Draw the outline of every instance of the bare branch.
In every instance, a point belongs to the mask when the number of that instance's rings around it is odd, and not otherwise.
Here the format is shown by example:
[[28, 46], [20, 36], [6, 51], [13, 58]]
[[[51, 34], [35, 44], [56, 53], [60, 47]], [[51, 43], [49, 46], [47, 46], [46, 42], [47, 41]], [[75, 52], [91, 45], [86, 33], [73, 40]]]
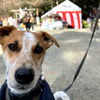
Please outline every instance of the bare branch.
[[49, 1], [46, 0], [33, 0], [29, 1], [26, 1], [26, 3], [35, 7], [40, 7], [44, 5]]

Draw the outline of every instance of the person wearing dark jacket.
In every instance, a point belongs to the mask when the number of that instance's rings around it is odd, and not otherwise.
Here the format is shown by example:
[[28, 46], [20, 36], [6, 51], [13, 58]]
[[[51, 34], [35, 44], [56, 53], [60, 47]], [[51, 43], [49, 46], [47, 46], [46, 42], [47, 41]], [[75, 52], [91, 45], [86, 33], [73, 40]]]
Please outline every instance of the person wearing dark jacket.
[[[90, 31], [92, 28], [95, 21], [96, 23], [96, 19], [97, 13], [98, 11], [96, 7], [94, 7], [92, 8], [91, 17], [90, 15], [91, 20]], [[97, 29], [99, 29], [98, 24], [97, 22]]]
[[30, 30], [30, 16], [27, 10], [25, 10], [25, 13], [23, 19], [24, 24], [26, 28], [26, 30]]
[[0, 28], [2, 25], [2, 21], [0, 19]]
[[21, 31], [20, 25], [22, 22], [22, 21], [19, 17], [17, 21], [18, 25], [18, 27]]

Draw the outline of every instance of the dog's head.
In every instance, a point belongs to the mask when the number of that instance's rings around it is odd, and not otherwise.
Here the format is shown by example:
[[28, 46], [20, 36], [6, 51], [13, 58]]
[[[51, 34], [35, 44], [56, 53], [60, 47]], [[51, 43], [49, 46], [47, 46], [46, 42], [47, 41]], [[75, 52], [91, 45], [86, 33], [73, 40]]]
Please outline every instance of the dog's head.
[[41, 74], [41, 65], [43, 62], [46, 50], [53, 44], [53, 41], [59, 48], [59, 45], [55, 39], [52, 36], [45, 32], [41, 31], [37, 33], [33, 32], [18, 31], [15, 27], [11, 26], [0, 27], [0, 42], [2, 46], [3, 54], [4, 61], [7, 68], [6, 75], [8, 87], [10, 88], [13, 93], [24, 93], [29, 91], [35, 87], [38, 80]]

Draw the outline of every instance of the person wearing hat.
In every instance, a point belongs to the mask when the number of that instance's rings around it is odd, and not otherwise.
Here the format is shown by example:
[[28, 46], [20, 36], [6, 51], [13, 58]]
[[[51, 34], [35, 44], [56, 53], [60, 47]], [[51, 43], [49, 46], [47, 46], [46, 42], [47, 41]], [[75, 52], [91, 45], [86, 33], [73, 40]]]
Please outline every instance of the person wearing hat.
[[[92, 13], [91, 11], [90, 15], [91, 20], [90, 31], [93, 27], [94, 22], [96, 22], [96, 19], [98, 10], [95, 5], [92, 9]], [[97, 29], [99, 29], [98, 22], [97, 24]]]

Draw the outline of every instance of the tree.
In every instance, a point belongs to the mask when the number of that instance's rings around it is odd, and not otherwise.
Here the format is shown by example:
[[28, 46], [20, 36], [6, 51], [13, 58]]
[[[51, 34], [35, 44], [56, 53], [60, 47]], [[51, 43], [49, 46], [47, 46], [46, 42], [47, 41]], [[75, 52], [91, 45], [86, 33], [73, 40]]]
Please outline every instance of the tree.
[[27, 0], [26, 3], [27, 4], [32, 5], [32, 6], [37, 8], [43, 6], [47, 3], [47, 0]]
[[1, 3], [0, 8], [0, 15], [4, 17], [7, 15], [8, 11], [11, 11], [13, 9], [18, 9], [23, 5], [25, 1], [28, 1], [26, 0], [0, 0], [0, 5]]
[[[3, 1], [4, 0], [0, 0], [0, 5], [1, 3], [0, 8], [0, 16], [2, 16], [2, 14], [6, 13], [4, 12], [5, 10], [4, 5], [5, 5]], [[4, 18], [4, 15], [3, 16]]]
[[88, 17], [90, 17], [90, 13], [92, 9], [93, 6], [97, 7], [98, 9], [99, 3], [100, 0], [69, 0], [71, 1], [77, 5], [82, 8], [82, 18], [85, 19]]
[[27, 4], [31, 5], [36, 8], [36, 15], [39, 16], [39, 9], [37, 8], [40, 8], [47, 4], [47, 3], [51, 1], [52, 0], [27, 0], [26, 3]]
[[[7, 12], [12, 10], [13, 9], [19, 9], [21, 7], [22, 8], [23, 6], [23, 8], [27, 6], [29, 8], [34, 8], [32, 7], [39, 8], [40, 13], [42, 14], [44, 11], [44, 13], [56, 6], [57, 4], [56, 4], [57, 0], [0, 0], [0, 5], [1, 3], [0, 8], [0, 15], [1, 15], [5, 16], [3, 15], [8, 13]], [[100, 0], [69, 0], [74, 3], [80, 7], [82, 8], [82, 18], [86, 19], [89, 15], [89, 13], [90, 13], [93, 6], [97, 6], [98, 8], [99, 2]], [[58, 0], [59, 3], [57, 3], [59, 4], [64, 1], [66, 0]]]
[[[85, 19], [88, 17], [89, 17], [89, 15], [91, 11], [93, 6], [96, 6], [98, 9], [99, 3], [100, 0], [69, 0], [74, 3], [80, 7], [81, 7], [82, 11], [82, 18]], [[50, 0], [55, 3], [52, 5], [56, 6], [56, 2], [57, 0]], [[58, 0], [59, 3], [59, 4], [63, 2], [64, 1], [66, 0]]]
[[25, 1], [28, 1], [26, 0], [6, 0], [6, 7], [12, 9], [17, 9], [22, 6]]

